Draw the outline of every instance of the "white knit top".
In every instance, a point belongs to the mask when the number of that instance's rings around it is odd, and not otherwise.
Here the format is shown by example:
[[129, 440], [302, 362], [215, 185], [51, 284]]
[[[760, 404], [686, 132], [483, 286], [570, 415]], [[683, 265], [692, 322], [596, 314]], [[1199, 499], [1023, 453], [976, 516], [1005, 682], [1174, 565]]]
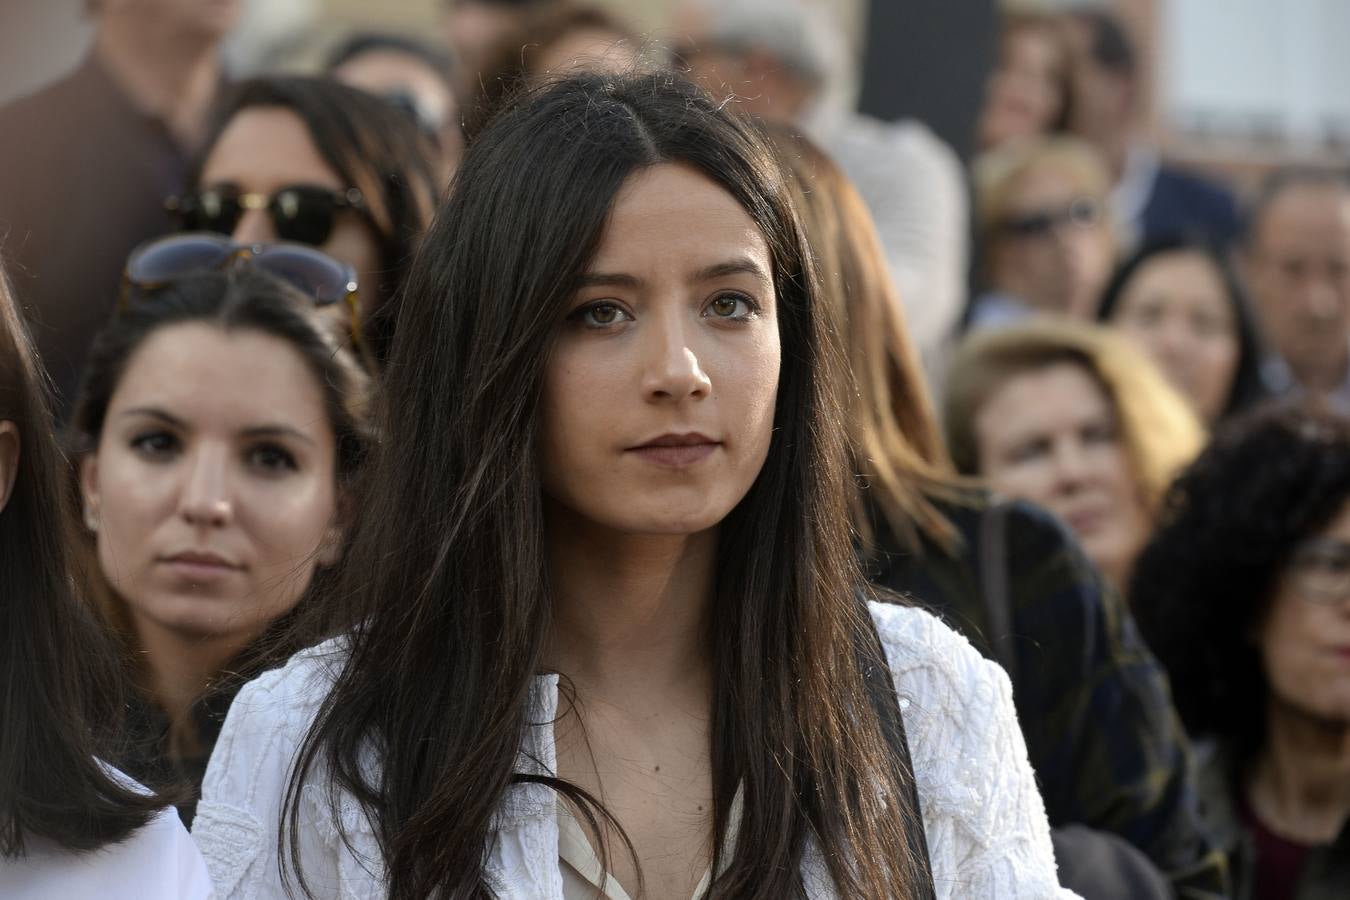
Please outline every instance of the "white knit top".
[[[1075, 895], [1058, 887], [1049, 828], [1014, 710], [1008, 678], [998, 666], [982, 658], [965, 639], [928, 614], [915, 608], [875, 604], [870, 608], [892, 669], [908, 735], [938, 898], [1063, 900]], [[225, 723], [207, 773], [193, 833], [222, 899], [287, 898], [279, 872], [277, 831], [290, 765], [341, 660], [341, 645], [331, 641], [297, 655], [283, 668], [265, 674], [240, 691]], [[501, 897], [564, 900], [557, 803], [551, 788], [522, 783], [509, 788], [499, 808], [485, 874]], [[382, 862], [374, 833], [356, 801], [343, 797], [338, 811], [354, 846], [349, 848], [341, 841], [321, 785], [309, 783], [302, 801], [301, 854], [307, 882], [318, 897], [367, 900], [385, 897]], [[557, 676], [537, 677], [534, 689], [535, 714], [521, 754], [551, 768], [556, 764], [552, 725], [559, 700]], [[808, 843], [801, 871], [811, 899], [835, 897], [819, 848]]]

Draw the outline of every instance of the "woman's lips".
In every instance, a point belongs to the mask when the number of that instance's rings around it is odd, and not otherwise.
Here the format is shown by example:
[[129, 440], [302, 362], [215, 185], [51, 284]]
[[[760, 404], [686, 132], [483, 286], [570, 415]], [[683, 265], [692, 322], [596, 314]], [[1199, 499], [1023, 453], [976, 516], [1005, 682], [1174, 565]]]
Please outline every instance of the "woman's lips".
[[710, 456], [721, 445], [714, 442], [706, 443], [674, 445], [649, 445], [633, 448], [628, 451], [637, 455], [647, 461], [661, 465], [676, 467], [689, 466]]
[[722, 444], [696, 431], [682, 434], [672, 433], [665, 434], [636, 446], [628, 448], [626, 452], [633, 453], [650, 463], [671, 467], [682, 467], [691, 465], [706, 459]]
[[241, 567], [213, 554], [183, 553], [162, 559], [161, 563], [182, 578], [193, 581], [209, 581], [218, 580], [238, 571]]

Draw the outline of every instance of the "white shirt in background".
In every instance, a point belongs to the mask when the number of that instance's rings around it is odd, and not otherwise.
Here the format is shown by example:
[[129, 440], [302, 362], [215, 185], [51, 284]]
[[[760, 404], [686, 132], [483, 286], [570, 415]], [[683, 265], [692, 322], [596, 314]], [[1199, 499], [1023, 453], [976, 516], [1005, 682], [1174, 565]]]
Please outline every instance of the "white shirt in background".
[[44, 839], [29, 839], [25, 856], [16, 860], [0, 860], [0, 897], [4, 900], [180, 900], [210, 900], [215, 897], [206, 866], [173, 807], [168, 807], [124, 841], [95, 851], [75, 853]]

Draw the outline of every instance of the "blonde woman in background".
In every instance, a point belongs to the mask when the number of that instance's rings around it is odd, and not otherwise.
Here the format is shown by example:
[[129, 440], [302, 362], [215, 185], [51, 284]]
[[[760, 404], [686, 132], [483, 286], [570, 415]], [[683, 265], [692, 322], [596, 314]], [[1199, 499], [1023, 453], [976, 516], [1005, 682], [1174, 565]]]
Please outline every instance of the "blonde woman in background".
[[978, 158], [974, 166], [977, 255], [977, 294], [967, 314], [971, 327], [1002, 325], [1034, 313], [1090, 320], [1115, 261], [1116, 243], [1109, 204], [1111, 186], [1107, 169], [1098, 154], [1089, 145], [1070, 137], [1035, 137], [1009, 143]]
[[1059, 515], [1075, 533], [1089, 556], [1118, 588], [1127, 581], [1134, 559], [1149, 535], [1161, 496], [1177, 472], [1197, 455], [1204, 443], [1204, 431], [1189, 404], [1175, 391], [1147, 358], [1124, 339], [1098, 327], [1045, 320], [972, 337], [957, 352], [947, 381], [944, 408], [945, 426], [952, 458], [961, 473], [981, 476], [998, 492], [1031, 500]]

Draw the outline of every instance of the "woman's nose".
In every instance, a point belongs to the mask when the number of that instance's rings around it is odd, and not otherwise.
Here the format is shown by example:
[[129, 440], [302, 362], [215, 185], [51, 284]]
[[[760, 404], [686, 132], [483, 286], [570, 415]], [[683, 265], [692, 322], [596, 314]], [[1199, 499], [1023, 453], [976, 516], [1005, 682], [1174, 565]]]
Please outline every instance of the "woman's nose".
[[180, 501], [180, 513], [189, 524], [199, 527], [224, 527], [232, 521], [234, 509], [229, 491], [226, 454], [221, 450], [204, 448], [190, 457], [189, 466]]
[[266, 209], [256, 208], [244, 210], [231, 235], [232, 239], [241, 244], [250, 244], [272, 242], [277, 239], [275, 231]]
[[689, 326], [677, 321], [675, 316], [649, 318], [649, 340], [644, 348], [646, 363], [642, 392], [650, 400], [678, 400], [707, 397], [711, 390], [711, 382], [690, 339]]

